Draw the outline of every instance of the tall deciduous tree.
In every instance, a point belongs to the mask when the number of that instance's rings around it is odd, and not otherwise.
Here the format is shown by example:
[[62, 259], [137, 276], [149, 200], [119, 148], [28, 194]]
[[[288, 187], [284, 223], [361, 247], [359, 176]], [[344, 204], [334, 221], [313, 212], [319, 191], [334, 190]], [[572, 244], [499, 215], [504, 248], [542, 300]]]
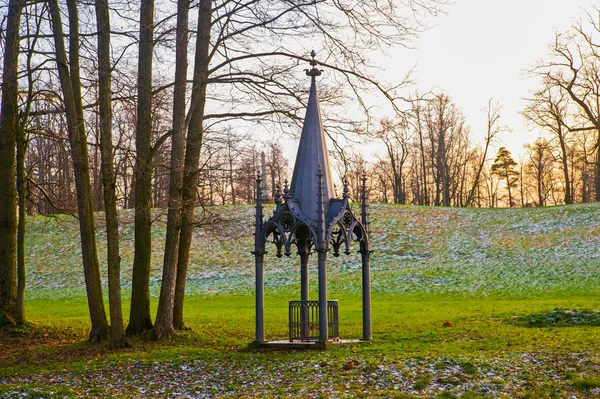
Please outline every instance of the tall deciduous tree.
[[5, 34], [5, 46], [2, 82], [2, 100], [0, 114], [0, 237], [3, 237], [0, 241], [0, 325], [7, 324], [15, 324], [17, 320], [17, 284], [16, 261], [17, 214], [16, 207], [15, 162], [16, 134], [18, 127], [18, 86], [17, 79], [19, 44], [19, 32], [21, 12], [24, 2], [23, 0], [10, 0], [7, 17], [7, 28]]
[[376, 135], [385, 145], [388, 159], [391, 169], [392, 179], [393, 203], [406, 204], [405, 170], [405, 165], [409, 155], [408, 146], [409, 146], [410, 134], [406, 121], [393, 121], [389, 119], [385, 119], [381, 121], [381, 127]]
[[[600, 56], [599, 45], [596, 32], [600, 32], [600, 26], [596, 18], [588, 16], [589, 29], [580, 23], [576, 24], [567, 35], [557, 34], [552, 49], [549, 59], [543, 61], [534, 69], [534, 73], [543, 78], [544, 89], [549, 92], [555, 89], [568, 96], [580, 111], [584, 124], [574, 130], [593, 132], [596, 138], [595, 149], [596, 157], [594, 162], [595, 174], [594, 182], [596, 195], [596, 201], [600, 201]], [[568, 193], [570, 202], [573, 193]], [[567, 175], [563, 164], [563, 172]], [[600, 10], [595, 11], [600, 15]]]
[[129, 322], [126, 332], [130, 335], [141, 334], [153, 328], [150, 312], [150, 295], [149, 282], [151, 262], [151, 218], [152, 158], [152, 77], [154, 38], [154, 0], [142, 0], [140, 6], [139, 47], [138, 68], [138, 106], [136, 132], [135, 193], [135, 219], [134, 258], [132, 280], [132, 291]]
[[[176, 44], [176, 57], [175, 80], [173, 106], [173, 127], [171, 151], [168, 210], [163, 267], [163, 276], [154, 332], [157, 338], [171, 335], [174, 330], [175, 293], [176, 289], [179, 241], [181, 225], [181, 215], [182, 193], [184, 178], [185, 136], [186, 129], [185, 116], [185, 102], [187, 74], [188, 28], [189, 0], [178, 0], [177, 11]], [[178, 327], [182, 329], [182, 317], [177, 319]]]
[[436, 95], [430, 102], [427, 109], [426, 116], [426, 121], [431, 149], [430, 153], [432, 173], [434, 177], [436, 188], [435, 205], [451, 206], [451, 185], [456, 182], [452, 173], [453, 166], [457, 166], [458, 158], [455, 151], [462, 146], [462, 138], [465, 134], [466, 130], [464, 116], [451, 100], [447, 94], [442, 93]]
[[116, 181], [114, 166], [112, 126], [112, 106], [111, 101], [112, 97], [111, 88], [112, 67], [110, 57], [110, 20], [108, 0], [96, 0], [95, 4], [98, 33], [98, 82], [100, 137], [101, 167], [102, 183], [106, 224], [109, 303], [109, 308], [111, 324], [111, 334], [110, 339], [112, 347], [117, 348], [124, 345], [124, 327], [122, 314], [119, 243], [119, 223], [117, 210]]
[[537, 206], [546, 206], [549, 193], [553, 190], [553, 186], [554, 161], [550, 144], [546, 139], [539, 138], [531, 145], [526, 145], [525, 148], [529, 158], [525, 168], [533, 179], [535, 183], [535, 189], [537, 197], [535, 202]]
[[487, 118], [486, 133], [484, 140], [484, 146], [482, 155], [476, 168], [475, 175], [471, 189], [470, 189], [464, 205], [467, 206], [471, 206], [475, 199], [475, 195], [479, 187], [482, 174], [485, 165], [487, 161], [487, 158], [490, 147], [497, 135], [508, 130], [506, 127], [500, 124], [501, 112], [501, 107], [490, 99], [485, 110]]
[[570, 132], [567, 125], [568, 109], [568, 94], [553, 85], [548, 79], [546, 85], [542, 90], [535, 92], [533, 97], [528, 100], [528, 104], [523, 112], [523, 114], [530, 123], [552, 134], [552, 138], [556, 143], [559, 149], [559, 153], [557, 157], [560, 162], [565, 189], [564, 190], [564, 200], [565, 204], [569, 204], [573, 203], [572, 192], [572, 182], [568, 160], [569, 156], [569, 145], [568, 141]]
[[273, 142], [268, 145], [269, 150], [267, 154], [267, 159], [266, 166], [269, 172], [267, 172], [270, 176], [270, 182], [271, 198], [274, 198], [277, 185], [281, 186], [282, 184], [284, 174], [288, 167], [288, 162], [283, 153], [282, 145], [278, 142]]
[[185, 292], [185, 286], [194, 221], [194, 210], [196, 198], [196, 184], [199, 167], [200, 154], [204, 132], [205, 109], [208, 80], [208, 69], [211, 55], [209, 51], [210, 46], [212, 19], [212, 0], [199, 0], [197, 33], [195, 53], [195, 61], [189, 118], [188, 132], [184, 162], [183, 186], [182, 195], [182, 215], [179, 245], [174, 310], [174, 327], [180, 329], [185, 327], [183, 319], [183, 307]]
[[106, 339], [110, 333], [103, 301], [99, 264], [97, 254], [94, 219], [86, 137], [83, 116], [83, 108], [81, 102], [79, 75], [79, 44], [77, 6], [74, 0], [68, 0], [70, 36], [70, 46], [69, 61], [67, 61], [61, 15], [58, 0], [48, 0], [52, 24], [55, 47], [56, 62], [63, 94], [63, 99], [75, 179], [84, 271], [91, 322], [90, 340], [97, 341]]
[[17, 147], [16, 168], [17, 174], [16, 178], [18, 197], [18, 218], [17, 241], [17, 323], [23, 324], [26, 322], [25, 311], [25, 298], [26, 278], [25, 255], [25, 232], [27, 209], [27, 178], [25, 169], [26, 165], [26, 154], [28, 143], [26, 130], [28, 125], [34, 99], [34, 90], [35, 72], [32, 64], [34, 56], [37, 50], [36, 46], [40, 35], [40, 20], [41, 16], [35, 16], [31, 19], [27, 12], [24, 17], [26, 22], [25, 26], [27, 39], [27, 45], [25, 53], [26, 77], [26, 100], [22, 106], [17, 132]]

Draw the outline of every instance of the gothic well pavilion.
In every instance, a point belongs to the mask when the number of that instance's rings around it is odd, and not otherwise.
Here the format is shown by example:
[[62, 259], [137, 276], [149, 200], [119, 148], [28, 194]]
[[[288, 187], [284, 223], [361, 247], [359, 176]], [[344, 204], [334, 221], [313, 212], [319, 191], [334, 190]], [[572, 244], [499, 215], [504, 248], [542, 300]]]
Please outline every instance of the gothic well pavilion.
[[[267, 242], [274, 244], [278, 257], [292, 255], [292, 247], [296, 247], [300, 260], [300, 300], [289, 301], [289, 343], [312, 344], [322, 347], [330, 343], [340, 342], [338, 327], [338, 303], [328, 299], [327, 286], [327, 255], [339, 256], [341, 251], [347, 255], [351, 254], [350, 246], [357, 244], [362, 262], [362, 298], [363, 340], [371, 340], [370, 254], [366, 192], [366, 176], [362, 177], [361, 210], [360, 221], [355, 215], [350, 206], [348, 183], [345, 178], [342, 198], [335, 198], [315, 79], [322, 73], [312, 51], [311, 69], [305, 72], [311, 79], [308, 103], [290, 187], [286, 183], [282, 193], [278, 187], [274, 200], [276, 208], [272, 216], [264, 221], [262, 199], [262, 179], [259, 171], [257, 177], [256, 202], [255, 241], [254, 251], [256, 270], [256, 335], [253, 346], [275, 346], [283, 341], [271, 342], [265, 340], [264, 315], [264, 263]], [[315, 251], [318, 267], [318, 300], [309, 300], [309, 260]]]

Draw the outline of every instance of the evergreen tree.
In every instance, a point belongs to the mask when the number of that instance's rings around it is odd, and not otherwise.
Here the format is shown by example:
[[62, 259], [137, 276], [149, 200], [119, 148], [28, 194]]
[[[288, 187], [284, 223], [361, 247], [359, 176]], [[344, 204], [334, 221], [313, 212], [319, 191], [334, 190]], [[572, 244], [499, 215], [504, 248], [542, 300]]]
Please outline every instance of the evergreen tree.
[[515, 169], [517, 164], [512, 157], [510, 152], [505, 147], [501, 147], [499, 150], [497, 155], [491, 168], [491, 172], [506, 182], [509, 200], [509, 206], [512, 207], [513, 203], [511, 188], [517, 187], [519, 173]]

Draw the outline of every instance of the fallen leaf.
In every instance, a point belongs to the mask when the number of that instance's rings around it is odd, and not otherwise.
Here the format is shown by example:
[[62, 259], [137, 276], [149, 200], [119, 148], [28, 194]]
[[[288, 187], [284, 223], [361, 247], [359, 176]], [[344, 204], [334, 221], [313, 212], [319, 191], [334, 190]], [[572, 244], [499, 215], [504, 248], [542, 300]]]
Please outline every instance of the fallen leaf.
[[348, 370], [350, 370], [356, 367], [359, 363], [360, 362], [356, 360], [352, 360], [347, 362], [343, 365], [343, 369], [347, 371]]

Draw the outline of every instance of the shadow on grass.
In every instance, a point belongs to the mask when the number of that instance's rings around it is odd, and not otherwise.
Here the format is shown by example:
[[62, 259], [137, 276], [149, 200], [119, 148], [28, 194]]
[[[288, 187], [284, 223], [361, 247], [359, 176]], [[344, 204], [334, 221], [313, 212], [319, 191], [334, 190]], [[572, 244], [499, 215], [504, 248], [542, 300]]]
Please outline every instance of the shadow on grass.
[[551, 311], [525, 315], [517, 316], [510, 320], [511, 324], [518, 326], [543, 328], [544, 327], [563, 327], [586, 326], [600, 326], [600, 310], [583, 309], [579, 310], [575, 309], [563, 309], [557, 308]]

